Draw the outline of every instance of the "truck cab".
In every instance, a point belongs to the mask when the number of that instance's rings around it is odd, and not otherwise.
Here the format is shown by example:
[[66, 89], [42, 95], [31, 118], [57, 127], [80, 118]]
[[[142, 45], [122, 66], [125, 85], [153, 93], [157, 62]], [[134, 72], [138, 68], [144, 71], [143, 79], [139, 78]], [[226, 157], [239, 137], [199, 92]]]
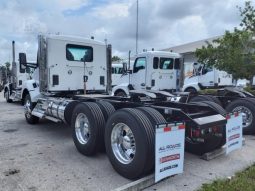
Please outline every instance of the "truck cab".
[[201, 90], [202, 89], [214, 88], [218, 88], [230, 86], [233, 86], [232, 77], [233, 76], [224, 71], [217, 70], [216, 68], [205, 65], [206, 64], [193, 63], [193, 71], [191, 76], [189, 76], [184, 79], [184, 85], [182, 89], [183, 91], [190, 92], [196, 92]]
[[150, 90], [155, 91], [162, 90], [170, 92], [178, 90], [180, 86], [180, 73], [181, 57], [179, 54], [170, 52], [160, 51], [150, 51], [144, 52], [139, 54], [135, 56], [134, 61], [133, 67], [129, 70], [125, 69], [127, 72], [122, 76], [124, 80], [120, 79], [120, 83], [112, 89], [112, 94], [115, 95], [124, 96], [122, 95], [128, 96], [130, 90]]
[[111, 74], [113, 75], [111, 75], [112, 79], [112, 86], [113, 86], [117, 85], [123, 73], [123, 64], [119, 63], [112, 63], [112, 70]]

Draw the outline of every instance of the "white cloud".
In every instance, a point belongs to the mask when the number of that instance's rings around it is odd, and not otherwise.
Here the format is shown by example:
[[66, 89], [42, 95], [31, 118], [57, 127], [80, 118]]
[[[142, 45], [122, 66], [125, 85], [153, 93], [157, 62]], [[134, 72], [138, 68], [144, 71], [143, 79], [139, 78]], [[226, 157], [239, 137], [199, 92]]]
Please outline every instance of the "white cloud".
[[68, 10], [66, 9], [74, 10], [80, 8], [82, 6], [84, 6], [88, 4], [88, 0], [56, 0], [57, 4], [61, 10]]
[[[86, 37], [95, 36], [95, 39], [103, 41], [106, 38], [113, 48], [113, 55], [117, 55], [127, 57], [129, 49], [135, 53], [136, 2], [136, 0], [102, 0], [98, 1], [94, 0], [52, 0], [44, 1], [22, 0], [14, 0], [10, 1], [0, 1], [0, 63], [8, 62], [11, 51], [11, 41], [15, 39], [17, 47], [17, 52], [28, 52], [28, 59], [35, 60], [37, 48], [37, 42], [36, 35], [41, 32], [44, 33], [56, 33], [81, 36]], [[197, 0], [193, 1], [187, 0], [171, 1], [159, 0], [155, 1], [151, 0], [139, 0], [139, 50], [155, 48], [160, 49], [205, 38], [223, 34], [225, 30], [231, 30], [240, 23], [239, 13], [236, 5], [244, 5], [243, 1], [229, 0], [221, 1], [223, 0]]]
[[130, 4], [128, 3], [113, 3], [115, 4], [111, 4], [101, 7], [95, 8], [95, 15], [101, 17], [105, 19], [111, 19], [116, 18], [114, 19], [119, 19], [119, 17], [127, 17], [129, 14], [129, 10]]

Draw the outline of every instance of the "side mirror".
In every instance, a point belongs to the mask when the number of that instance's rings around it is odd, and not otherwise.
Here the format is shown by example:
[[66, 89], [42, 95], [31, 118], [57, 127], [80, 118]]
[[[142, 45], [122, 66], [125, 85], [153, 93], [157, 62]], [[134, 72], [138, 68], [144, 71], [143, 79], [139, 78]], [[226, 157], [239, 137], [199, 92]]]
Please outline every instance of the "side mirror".
[[24, 53], [19, 53], [19, 61], [20, 73], [25, 73], [26, 71], [27, 60], [26, 59], [26, 54]]
[[206, 68], [203, 68], [202, 71], [202, 75], [206, 74], [208, 71]]
[[123, 74], [127, 73], [127, 69], [128, 71], [127, 67], [127, 63], [125, 62], [121, 63], [123, 64], [123, 69], [122, 70]]

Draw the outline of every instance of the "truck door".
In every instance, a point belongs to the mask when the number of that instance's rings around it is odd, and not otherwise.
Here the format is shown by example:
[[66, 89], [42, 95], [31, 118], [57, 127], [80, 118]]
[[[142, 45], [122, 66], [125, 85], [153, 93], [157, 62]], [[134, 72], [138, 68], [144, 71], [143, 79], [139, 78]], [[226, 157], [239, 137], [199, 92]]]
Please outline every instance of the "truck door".
[[146, 58], [144, 57], [140, 57], [136, 58], [133, 69], [133, 72], [131, 76], [131, 84], [133, 85], [134, 89], [138, 90], [141, 89], [145, 89], [146, 75]]
[[201, 65], [201, 66], [198, 71], [199, 72], [198, 83], [199, 83], [203, 86], [208, 87], [213, 87], [215, 84], [214, 80], [215, 78], [215, 71], [213, 70], [214, 69], [205, 65]]

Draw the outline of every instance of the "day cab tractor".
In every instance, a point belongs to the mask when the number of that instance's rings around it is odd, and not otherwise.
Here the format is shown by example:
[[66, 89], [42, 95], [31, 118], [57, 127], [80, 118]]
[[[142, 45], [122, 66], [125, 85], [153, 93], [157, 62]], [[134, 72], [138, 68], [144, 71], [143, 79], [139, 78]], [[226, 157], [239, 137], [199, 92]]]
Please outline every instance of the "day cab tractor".
[[[170, 71], [179, 68], [179, 58], [177, 54], [170, 58], [163, 53], [158, 58], [147, 57], [156, 63], [152, 66], [160, 71], [152, 74], [150, 78], [143, 77], [141, 82], [140, 77], [146, 70], [144, 65], [146, 56], [142, 55], [135, 63], [133, 73], [136, 77], [133, 82], [134, 86], [144, 87], [143, 91], [129, 91], [129, 97], [110, 96], [111, 84], [111, 46], [95, 40], [78, 37], [71, 37], [56, 35], [39, 35], [37, 71], [39, 71], [39, 94], [35, 96], [28, 91], [24, 104], [26, 121], [30, 124], [36, 124], [41, 119], [47, 119], [56, 122], [62, 122], [68, 124], [72, 129], [73, 141], [78, 151], [88, 157], [104, 149], [114, 169], [121, 175], [130, 179], [136, 179], [149, 173], [153, 170], [155, 162], [155, 129], [157, 125], [162, 125], [185, 123], [185, 150], [200, 155], [222, 147], [226, 141], [226, 123], [225, 110], [216, 103], [208, 101], [202, 101], [198, 103], [184, 103], [171, 101], [173, 95], [166, 91], [154, 90], [153, 86], [159, 86], [166, 80], [173, 79], [178, 86], [178, 71]], [[26, 62], [26, 53], [20, 53], [20, 64], [24, 67], [29, 67]], [[177, 87], [174, 83], [171, 88]]]
[[27, 92], [28, 91], [36, 89], [33, 84], [36, 83], [35, 80], [31, 80], [32, 75], [31, 74], [34, 68], [30, 63], [26, 63], [32, 67], [28, 68], [22, 68], [20, 64], [15, 61], [15, 41], [12, 41], [12, 52], [13, 60], [11, 66], [11, 72], [10, 76], [6, 76], [7, 82], [4, 86], [3, 88], [4, 92], [4, 96], [7, 102], [9, 103], [15, 101], [20, 101], [23, 103], [25, 97], [24, 97]]
[[[255, 134], [255, 113], [254, 96], [240, 88], [233, 87], [232, 82], [232, 76], [223, 71], [216, 70], [215, 68], [206, 67], [205, 65], [194, 65], [198, 68], [194, 68], [194, 75], [185, 79], [184, 81], [184, 85], [181, 89], [189, 92], [177, 92], [180, 90], [181, 68], [183, 66], [181, 57], [178, 53], [159, 51], [147, 51], [149, 52], [144, 52], [135, 56], [135, 61], [133, 67], [128, 71], [123, 64], [123, 69], [124, 73], [121, 77], [118, 85], [114, 86], [112, 90], [112, 95], [121, 96], [130, 96], [130, 93], [134, 91], [145, 91], [153, 93], [160, 91], [166, 94], [171, 92], [171, 101], [179, 101], [183, 103], [206, 101], [214, 102], [222, 107], [228, 112], [238, 112], [242, 113], [243, 119], [243, 130], [244, 134]], [[199, 94], [198, 91], [202, 89], [206, 89], [209, 88], [218, 88], [215, 94]]]

